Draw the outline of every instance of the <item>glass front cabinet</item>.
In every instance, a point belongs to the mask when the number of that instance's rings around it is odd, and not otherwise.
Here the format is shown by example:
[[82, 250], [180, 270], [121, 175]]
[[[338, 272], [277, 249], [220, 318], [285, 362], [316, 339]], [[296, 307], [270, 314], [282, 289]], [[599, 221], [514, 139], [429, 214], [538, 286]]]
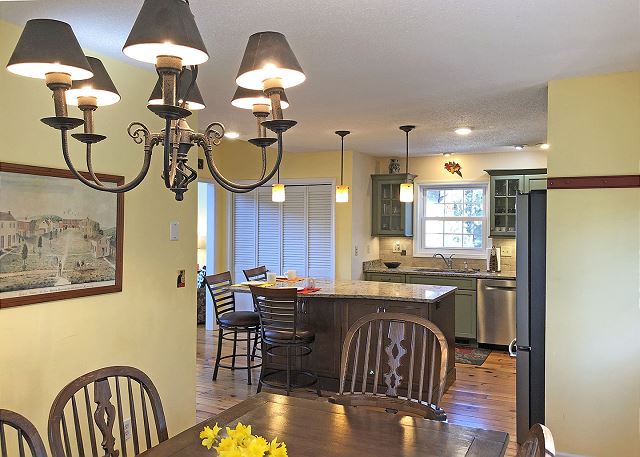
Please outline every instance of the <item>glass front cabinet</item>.
[[515, 237], [516, 223], [516, 197], [518, 193], [525, 193], [537, 189], [546, 189], [546, 169], [527, 169], [525, 170], [485, 170], [490, 176], [490, 236], [495, 237]]
[[407, 181], [407, 177], [412, 183], [416, 176], [411, 174], [387, 174], [383, 175], [372, 175], [372, 236], [413, 236], [413, 203], [400, 203], [400, 185]]

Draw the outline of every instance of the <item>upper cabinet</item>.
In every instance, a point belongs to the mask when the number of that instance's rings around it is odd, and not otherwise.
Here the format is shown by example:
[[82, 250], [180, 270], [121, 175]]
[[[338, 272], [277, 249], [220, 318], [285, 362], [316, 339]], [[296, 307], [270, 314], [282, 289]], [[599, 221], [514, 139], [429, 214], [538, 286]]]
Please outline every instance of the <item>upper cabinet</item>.
[[413, 236], [413, 203], [402, 203], [400, 200], [400, 185], [409, 179], [412, 183], [417, 175], [407, 174], [387, 174], [381, 175], [371, 175], [372, 181], [372, 236]]
[[531, 190], [546, 189], [547, 169], [531, 169], [515, 170], [511, 169], [509, 170], [485, 170], [490, 176], [490, 236], [495, 237], [515, 237], [516, 213], [516, 196], [518, 192], [525, 193]]

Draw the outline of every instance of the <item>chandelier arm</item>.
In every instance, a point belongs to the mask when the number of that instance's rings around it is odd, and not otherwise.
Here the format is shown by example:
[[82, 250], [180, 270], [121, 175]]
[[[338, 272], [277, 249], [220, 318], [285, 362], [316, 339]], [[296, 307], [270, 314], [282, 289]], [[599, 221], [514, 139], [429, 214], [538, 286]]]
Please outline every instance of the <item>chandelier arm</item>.
[[204, 148], [206, 161], [210, 171], [216, 181], [224, 188], [233, 192], [249, 191], [261, 186], [268, 182], [276, 173], [280, 166], [283, 156], [282, 133], [277, 133], [278, 141], [278, 154], [274, 166], [268, 174], [256, 182], [249, 184], [242, 184], [231, 181], [225, 178], [218, 169], [213, 160], [212, 155], [212, 147]]
[[[76, 178], [89, 187], [96, 190], [114, 193], [121, 193], [129, 191], [139, 185], [146, 176], [150, 167], [152, 150], [154, 143], [153, 141], [147, 141], [144, 148], [145, 154], [143, 165], [138, 175], [130, 182], [119, 186], [109, 187], [99, 181], [94, 182], [88, 179], [77, 171], [71, 160], [69, 153], [67, 131], [66, 129], [61, 129], [61, 138], [63, 157], [69, 169]], [[90, 172], [92, 179], [96, 174]]]
[[93, 181], [99, 186], [106, 187], [106, 185], [98, 178], [93, 169], [92, 160], [92, 144], [87, 142], [86, 147], [86, 158], [87, 170]]
[[267, 152], [266, 147], [263, 146], [261, 149], [262, 149], [261, 154], [262, 152], [262, 170], [261, 174], [260, 179], [263, 179], [265, 177], [267, 165]]
[[170, 159], [170, 148], [171, 150], [170, 133], [171, 128], [170, 123], [171, 123], [170, 119], [166, 119], [164, 133], [164, 138], [163, 145], [164, 149], [163, 160], [163, 177], [166, 188], [171, 189], [171, 183], [169, 179]]

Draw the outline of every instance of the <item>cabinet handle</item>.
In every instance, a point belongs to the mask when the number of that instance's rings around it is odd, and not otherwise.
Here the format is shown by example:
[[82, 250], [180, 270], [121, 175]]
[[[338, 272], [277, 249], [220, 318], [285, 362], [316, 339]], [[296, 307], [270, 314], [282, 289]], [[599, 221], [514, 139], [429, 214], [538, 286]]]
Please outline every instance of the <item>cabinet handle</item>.
[[517, 350], [516, 343], [516, 339], [515, 339], [509, 344], [508, 349], [509, 356], [514, 358], [517, 357]]

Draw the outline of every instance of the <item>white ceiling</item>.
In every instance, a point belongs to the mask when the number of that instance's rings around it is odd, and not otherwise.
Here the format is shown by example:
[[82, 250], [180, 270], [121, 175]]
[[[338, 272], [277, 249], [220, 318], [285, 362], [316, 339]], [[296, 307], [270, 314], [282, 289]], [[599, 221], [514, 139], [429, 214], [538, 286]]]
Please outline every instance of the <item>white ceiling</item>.
[[[254, 136], [254, 119], [250, 113], [230, 106], [236, 74], [249, 34], [266, 29], [284, 32], [308, 77], [306, 83], [287, 91], [292, 106], [284, 115], [299, 121], [299, 125], [286, 134], [285, 145], [288, 150], [329, 150], [339, 148], [339, 139], [332, 131], [345, 128], [353, 132], [345, 140], [345, 148], [378, 155], [394, 155], [404, 153], [404, 134], [396, 127], [409, 123], [419, 126], [412, 135], [412, 155], [446, 152], [512, 150], [512, 144], [535, 144], [546, 140], [546, 82], [552, 79], [640, 69], [640, 13], [638, 0], [292, 0], [193, 0], [189, 1], [212, 59], [201, 67], [198, 83], [208, 105], [201, 118], [201, 126], [217, 119], [246, 138]], [[70, 22], [84, 47], [127, 60], [120, 51], [143, 0], [43, 0], [39, 1], [0, 2], [0, 18], [20, 24], [33, 17], [52, 17]], [[459, 138], [451, 130], [462, 125], [474, 128], [473, 134]]]

